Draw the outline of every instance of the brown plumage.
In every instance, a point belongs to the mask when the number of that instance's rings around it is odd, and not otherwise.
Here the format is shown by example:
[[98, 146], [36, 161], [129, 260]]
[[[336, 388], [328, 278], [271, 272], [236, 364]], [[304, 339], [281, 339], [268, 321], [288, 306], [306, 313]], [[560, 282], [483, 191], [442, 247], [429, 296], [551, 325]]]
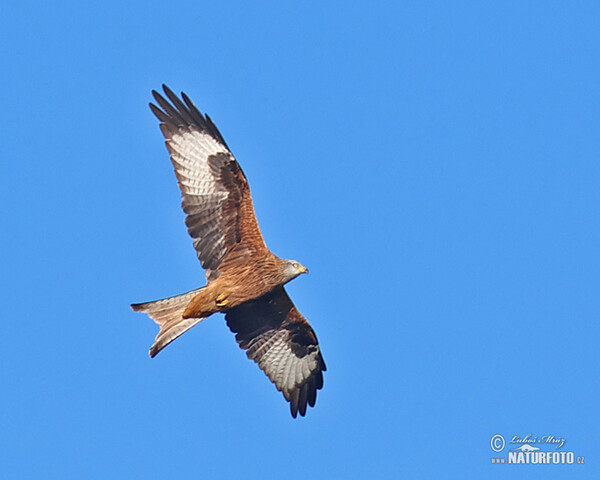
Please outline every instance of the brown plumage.
[[307, 405], [314, 406], [317, 390], [322, 388], [325, 366], [314, 331], [292, 303], [283, 285], [308, 270], [297, 261], [281, 259], [269, 251], [262, 237], [255, 214], [248, 183], [244, 174], [212, 120], [201, 113], [183, 92], [179, 98], [163, 84], [167, 100], [154, 90], [153, 95], [158, 105], [150, 104], [153, 113], [158, 117], [182, 195], [182, 207], [186, 215], [185, 222], [202, 266], [206, 271], [207, 285], [182, 295], [132, 306], [133, 310], [147, 313], [161, 328], [149, 353], [152, 358], [172, 341], [212, 314], [222, 312], [240, 347], [246, 351], [248, 357], [256, 362], [290, 403], [292, 416], [305, 414]]

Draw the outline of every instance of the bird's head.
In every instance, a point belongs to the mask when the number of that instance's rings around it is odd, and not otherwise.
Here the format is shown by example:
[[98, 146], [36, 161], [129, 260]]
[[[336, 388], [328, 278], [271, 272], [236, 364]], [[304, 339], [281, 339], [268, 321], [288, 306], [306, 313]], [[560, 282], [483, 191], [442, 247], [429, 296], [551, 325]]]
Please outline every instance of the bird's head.
[[289, 281], [304, 273], [308, 273], [308, 269], [299, 262], [295, 260], [286, 260], [284, 268], [284, 275], [287, 280], [285, 281]]

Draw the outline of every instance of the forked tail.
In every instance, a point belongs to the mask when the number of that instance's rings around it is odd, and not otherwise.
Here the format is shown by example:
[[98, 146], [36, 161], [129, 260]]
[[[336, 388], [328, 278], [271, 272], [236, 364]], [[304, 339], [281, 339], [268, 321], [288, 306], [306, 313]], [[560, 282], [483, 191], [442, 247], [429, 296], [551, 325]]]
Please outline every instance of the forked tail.
[[159, 325], [160, 329], [154, 343], [149, 351], [150, 357], [154, 357], [166, 346], [171, 342], [204, 319], [205, 318], [183, 318], [183, 313], [192, 298], [200, 292], [201, 288], [180, 295], [155, 301], [144, 303], [131, 305], [131, 308], [135, 311], [146, 313]]

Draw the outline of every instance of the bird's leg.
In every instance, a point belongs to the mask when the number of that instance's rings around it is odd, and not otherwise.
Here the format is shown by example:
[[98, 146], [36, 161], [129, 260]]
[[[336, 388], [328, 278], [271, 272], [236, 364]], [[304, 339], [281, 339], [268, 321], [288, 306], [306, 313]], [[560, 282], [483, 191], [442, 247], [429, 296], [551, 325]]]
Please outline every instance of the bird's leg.
[[216, 303], [217, 307], [221, 308], [227, 306], [227, 305], [229, 302], [225, 294], [221, 293], [216, 297]]
[[204, 318], [219, 310], [214, 305], [214, 294], [208, 286], [201, 289], [197, 295], [193, 297], [183, 312], [183, 318]]

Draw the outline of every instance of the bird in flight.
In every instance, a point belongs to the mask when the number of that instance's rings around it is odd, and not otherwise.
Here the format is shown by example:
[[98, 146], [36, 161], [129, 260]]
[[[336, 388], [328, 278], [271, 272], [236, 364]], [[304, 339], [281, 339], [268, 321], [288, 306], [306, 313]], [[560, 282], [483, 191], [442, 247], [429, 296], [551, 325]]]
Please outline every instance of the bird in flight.
[[207, 285], [180, 295], [155, 301], [131, 305], [132, 310], [146, 313], [161, 327], [149, 352], [150, 357], [154, 357], [166, 346], [195, 325], [217, 312], [224, 313], [227, 325], [234, 334], [237, 342], [250, 359], [254, 360], [290, 404], [291, 416], [305, 415], [307, 406], [315, 406], [317, 390], [323, 387], [323, 373], [326, 369], [314, 331], [289, 298], [283, 285], [309, 270], [297, 261], [279, 258], [267, 248], [258, 225], [247, 179], [216, 126], [208, 115], [202, 114], [184, 92], [180, 98], [163, 84], [165, 98], [156, 91], [151, 92], [158, 106], [150, 102], [150, 108], [159, 120], [181, 193], [186, 226], [199, 260], [206, 273]]

